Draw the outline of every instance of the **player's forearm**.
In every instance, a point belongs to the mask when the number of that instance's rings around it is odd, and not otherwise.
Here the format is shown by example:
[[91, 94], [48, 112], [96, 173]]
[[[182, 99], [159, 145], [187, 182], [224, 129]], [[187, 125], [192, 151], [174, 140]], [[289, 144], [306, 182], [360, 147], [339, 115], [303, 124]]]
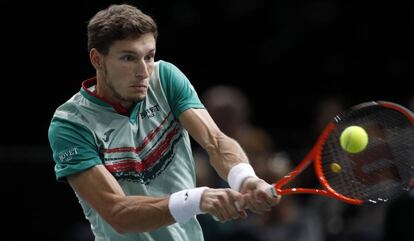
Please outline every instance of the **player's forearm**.
[[106, 169], [103, 165], [97, 165], [85, 171], [68, 177], [68, 181], [77, 194], [96, 210], [102, 217], [107, 222], [117, 231], [121, 233], [134, 231], [141, 232], [154, 230], [173, 223], [174, 221], [168, 209], [168, 197], [126, 196], [122, 189], [114, 178]]
[[225, 180], [227, 180], [227, 176], [231, 168], [237, 164], [242, 163], [248, 163], [248, 159], [245, 153], [241, 147], [238, 142], [222, 133], [215, 137], [215, 145], [211, 145], [206, 148], [209, 155], [211, 165], [215, 168], [216, 172]]
[[207, 111], [202, 109], [189, 109], [183, 112], [179, 118], [181, 123], [190, 134], [208, 153], [210, 158], [210, 162], [220, 176], [225, 180], [227, 179], [227, 175], [231, 167], [239, 163], [248, 162], [247, 156], [237, 142], [223, 133], [215, 123]]
[[168, 208], [168, 197], [164, 198], [159, 198], [139, 196], [127, 196], [115, 203], [110, 213], [109, 221], [116, 231], [121, 233], [132, 232], [143, 232], [152, 231], [164, 226], [172, 224], [175, 222]]

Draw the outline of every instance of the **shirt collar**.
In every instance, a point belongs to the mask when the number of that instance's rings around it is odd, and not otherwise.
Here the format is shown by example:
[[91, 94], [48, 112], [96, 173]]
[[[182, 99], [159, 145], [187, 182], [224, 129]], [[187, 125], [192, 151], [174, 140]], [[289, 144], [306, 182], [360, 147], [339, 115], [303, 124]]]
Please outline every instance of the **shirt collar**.
[[[130, 112], [129, 110], [124, 107], [119, 103], [115, 102], [113, 102], [105, 98], [97, 96], [95, 92], [94, 91], [96, 87], [97, 81], [96, 77], [92, 77], [82, 82], [81, 93], [81, 94], [89, 100], [97, 104], [105, 106], [112, 106], [116, 112], [120, 114], [125, 116], [129, 116]], [[131, 108], [134, 109], [136, 108]]]

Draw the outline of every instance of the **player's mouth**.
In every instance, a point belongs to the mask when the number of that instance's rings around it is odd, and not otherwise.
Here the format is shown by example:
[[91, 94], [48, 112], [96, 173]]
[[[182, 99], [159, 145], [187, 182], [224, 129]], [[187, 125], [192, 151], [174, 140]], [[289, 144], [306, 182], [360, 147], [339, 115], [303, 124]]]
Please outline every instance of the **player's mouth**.
[[129, 87], [137, 91], [146, 91], [148, 87], [146, 85], [142, 84], [136, 84], [132, 85]]

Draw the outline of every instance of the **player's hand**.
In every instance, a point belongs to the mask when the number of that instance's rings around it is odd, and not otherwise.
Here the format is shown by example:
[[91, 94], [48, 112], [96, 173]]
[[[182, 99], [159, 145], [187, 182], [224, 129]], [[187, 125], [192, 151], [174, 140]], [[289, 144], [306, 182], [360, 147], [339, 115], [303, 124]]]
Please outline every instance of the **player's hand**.
[[248, 214], [243, 210], [247, 208], [246, 207], [245, 197], [240, 193], [228, 188], [226, 189], [216, 189], [208, 188], [203, 192], [200, 203], [200, 209], [204, 212], [211, 214], [222, 222], [225, 222], [233, 219], [246, 218]]
[[270, 189], [272, 186], [263, 180], [255, 177], [248, 177], [242, 184], [241, 189], [241, 193], [245, 194], [247, 208], [253, 212], [257, 214], [262, 214], [265, 212], [270, 211], [272, 207], [277, 205], [280, 201], [281, 197], [279, 194], [277, 197], [272, 197], [272, 194], [270, 193]]

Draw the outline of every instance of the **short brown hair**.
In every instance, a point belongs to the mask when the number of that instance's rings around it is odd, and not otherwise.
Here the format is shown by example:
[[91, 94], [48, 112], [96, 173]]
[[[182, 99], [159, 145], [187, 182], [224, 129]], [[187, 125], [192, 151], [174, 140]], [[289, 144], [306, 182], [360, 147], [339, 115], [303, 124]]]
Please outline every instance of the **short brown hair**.
[[108, 54], [110, 47], [115, 40], [120, 40], [138, 37], [143, 34], [152, 33], [156, 39], [158, 35], [158, 29], [154, 19], [145, 14], [140, 10], [133, 6], [125, 4], [121, 5], [111, 5], [107, 8], [98, 12], [89, 22], [87, 27], [88, 41], [88, 50], [95, 48], [101, 53], [105, 55]]

